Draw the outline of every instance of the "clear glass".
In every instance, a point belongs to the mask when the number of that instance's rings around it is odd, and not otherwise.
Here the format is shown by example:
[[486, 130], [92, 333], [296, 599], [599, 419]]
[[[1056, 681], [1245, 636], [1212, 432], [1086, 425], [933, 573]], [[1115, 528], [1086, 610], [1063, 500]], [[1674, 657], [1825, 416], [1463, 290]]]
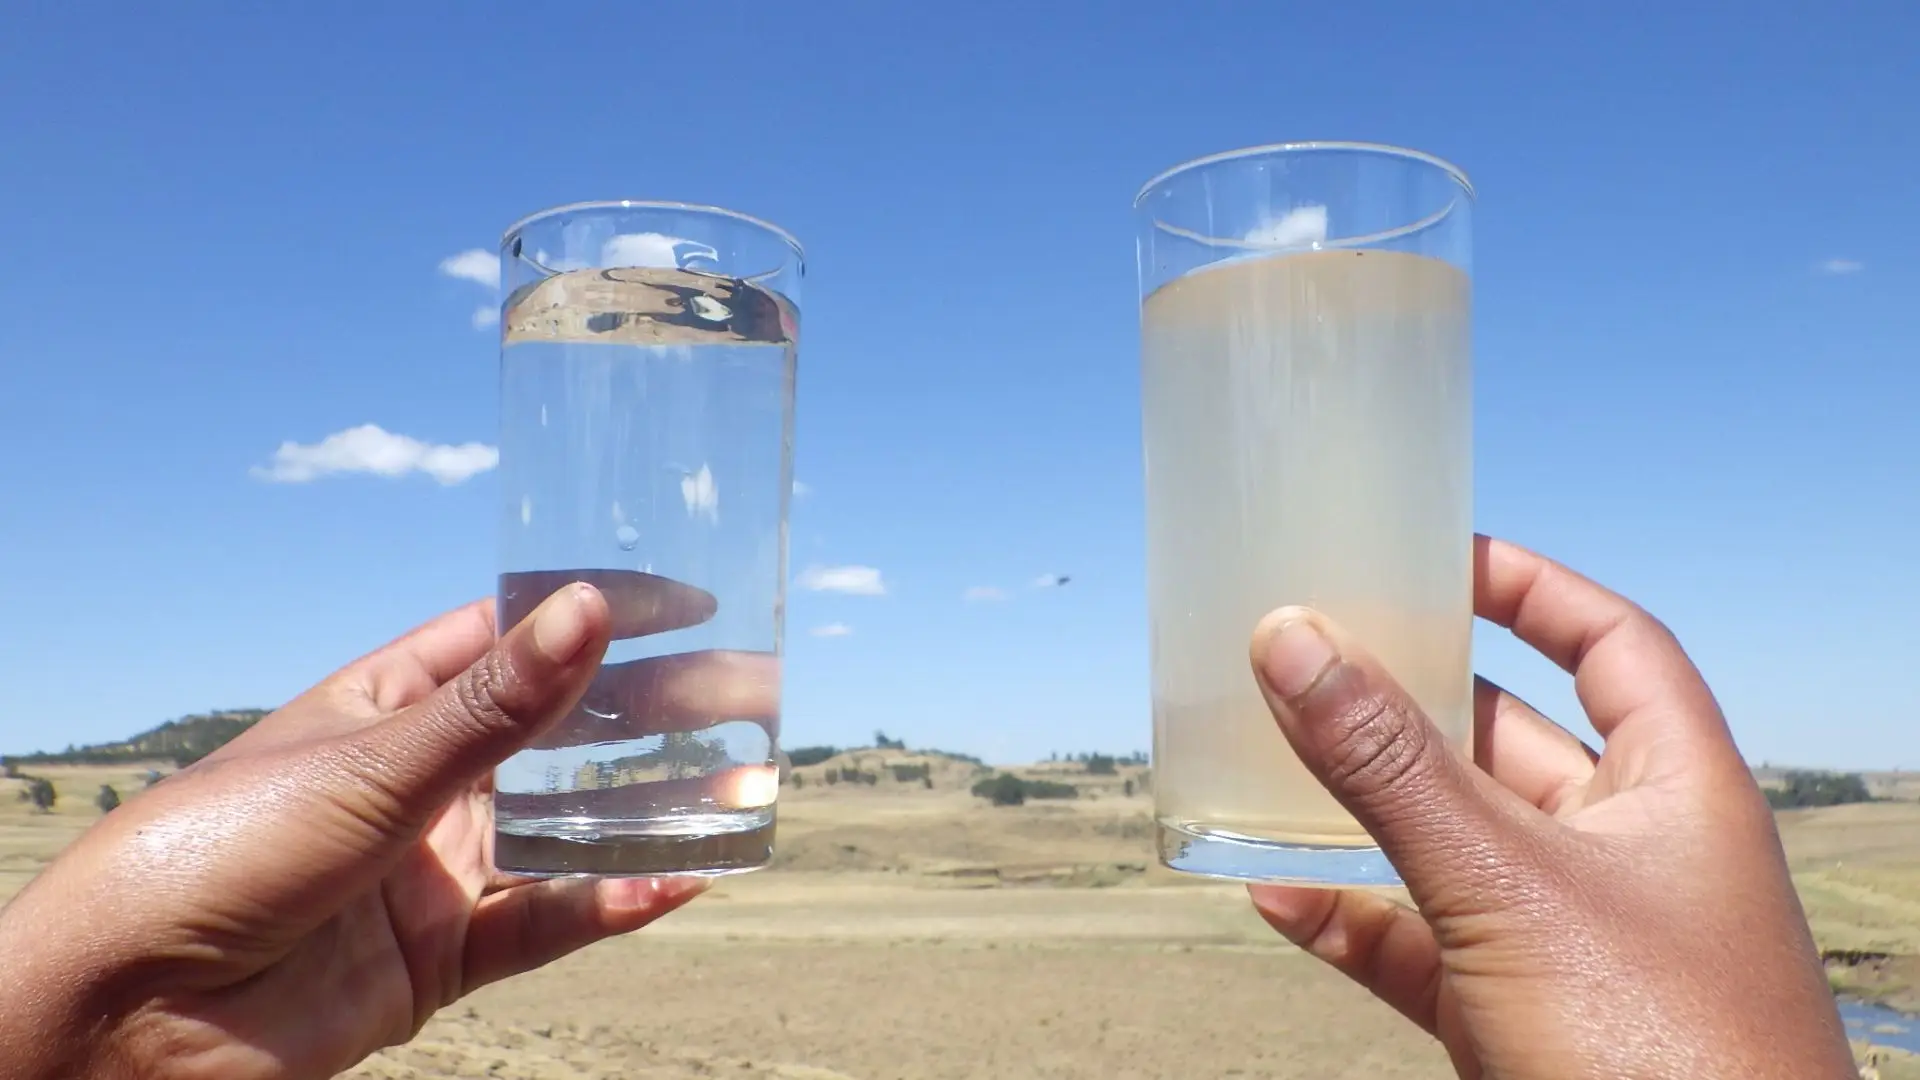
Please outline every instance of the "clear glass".
[[774, 226], [722, 209], [675, 204], [620, 202], [568, 206], [537, 214], [508, 229], [501, 244], [499, 623], [509, 628], [567, 582], [589, 581], [604, 591], [614, 612], [614, 640], [600, 673], [576, 709], [536, 744], [503, 763], [495, 772], [495, 865], [528, 875], [722, 873], [758, 868], [771, 858], [778, 782], [777, 751], [799, 293], [805, 263], [797, 242]]
[[1399, 879], [1367, 834], [1307, 772], [1277, 729], [1249, 671], [1246, 648], [1257, 620], [1278, 605], [1303, 604], [1327, 613], [1373, 651], [1450, 739], [1466, 749], [1472, 739], [1470, 226], [1473, 192], [1464, 175], [1445, 162], [1408, 150], [1352, 143], [1301, 143], [1242, 150], [1185, 164], [1151, 181], [1135, 200], [1141, 302], [1143, 425], [1154, 728], [1154, 791], [1160, 859], [1172, 869], [1234, 879], [1325, 885], [1396, 885]]

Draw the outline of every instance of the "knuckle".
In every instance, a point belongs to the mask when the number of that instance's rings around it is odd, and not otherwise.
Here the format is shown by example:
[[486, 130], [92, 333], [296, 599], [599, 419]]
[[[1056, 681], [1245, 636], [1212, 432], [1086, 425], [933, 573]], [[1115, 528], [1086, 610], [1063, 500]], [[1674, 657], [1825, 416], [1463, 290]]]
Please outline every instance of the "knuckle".
[[1429, 765], [1432, 749], [1432, 733], [1425, 723], [1409, 715], [1400, 699], [1377, 693], [1368, 693], [1353, 699], [1335, 712], [1327, 725], [1324, 764], [1326, 778], [1335, 788], [1356, 799], [1375, 800], [1417, 779]]
[[448, 708], [439, 710], [441, 722], [492, 734], [510, 732], [518, 728], [510, 688], [516, 684], [511, 662], [501, 651], [492, 651], [452, 682]]
[[1401, 953], [1388, 946], [1388, 938], [1404, 910], [1392, 905], [1384, 904], [1369, 907], [1366, 914], [1357, 919], [1356, 936], [1359, 942], [1352, 961], [1366, 985], [1373, 986], [1384, 985], [1394, 977], [1402, 961]]

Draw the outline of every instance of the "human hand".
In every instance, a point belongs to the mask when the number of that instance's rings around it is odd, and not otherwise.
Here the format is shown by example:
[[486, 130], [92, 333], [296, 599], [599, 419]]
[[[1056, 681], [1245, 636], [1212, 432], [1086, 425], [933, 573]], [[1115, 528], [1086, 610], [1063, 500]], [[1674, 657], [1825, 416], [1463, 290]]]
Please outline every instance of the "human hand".
[[1460, 757], [1377, 663], [1325, 617], [1296, 607], [1274, 612], [1255, 631], [1251, 653], [1256, 677], [1286, 737], [1310, 770], [1374, 837], [1405, 881], [1418, 913], [1374, 892], [1253, 886], [1256, 909], [1278, 932], [1358, 982], [1442, 1041], [1461, 1077], [1554, 1080], [1687, 1077], [1854, 1078], [1851, 1054], [1785, 863], [1773, 818], [1701, 676], [1668, 630], [1637, 606], [1553, 562], [1511, 544], [1476, 537], [1475, 612], [1512, 632], [1573, 675], [1582, 706], [1606, 745], [1598, 755], [1522, 701], [1483, 681], [1477, 683], [1474, 763]]
[[539, 966], [599, 939], [639, 928], [680, 906], [703, 888], [698, 878], [516, 880], [492, 870], [491, 768], [531, 740], [545, 739], [591, 684], [616, 695], [627, 684], [674, 692], [695, 711], [701, 696], [752, 712], [777, 691], [760, 670], [746, 685], [737, 668], [680, 659], [672, 680], [646, 665], [610, 665], [595, 683], [607, 642], [709, 618], [712, 598], [681, 585], [663, 595], [658, 577], [597, 572], [594, 585], [563, 585], [497, 641], [491, 602], [460, 608], [344, 668], [209, 757], [129, 800], [80, 838], [0, 913], [0, 1056], [13, 1076], [321, 1077], [334, 1075], [379, 1047], [408, 1040], [433, 1012], [483, 984]]

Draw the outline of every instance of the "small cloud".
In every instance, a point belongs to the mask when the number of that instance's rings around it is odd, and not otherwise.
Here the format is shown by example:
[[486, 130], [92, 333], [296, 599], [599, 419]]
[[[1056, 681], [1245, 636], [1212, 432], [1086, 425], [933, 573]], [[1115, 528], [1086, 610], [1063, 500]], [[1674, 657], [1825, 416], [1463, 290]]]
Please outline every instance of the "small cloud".
[[814, 637], [827, 638], [848, 636], [852, 634], [852, 628], [844, 623], [835, 622], [813, 627], [809, 630], [809, 634]]
[[995, 586], [972, 586], [965, 591], [964, 598], [967, 602], [996, 602], [1008, 599], [1008, 593], [1002, 588]]
[[717, 522], [718, 493], [710, 468], [703, 464], [697, 472], [684, 475], [680, 482], [681, 491], [689, 516], [704, 516], [711, 522]]
[[792, 493], [795, 498], [801, 498], [809, 495], [812, 491], [811, 486], [797, 479], [792, 482]]
[[665, 268], [678, 268], [696, 258], [717, 262], [717, 252], [712, 247], [683, 238], [651, 232], [614, 235], [602, 245], [601, 259], [602, 265], [613, 267], [621, 266]]
[[[439, 271], [446, 276], [474, 283], [494, 292], [498, 291], [501, 281], [501, 263], [498, 255], [481, 249], [470, 249], [445, 258], [439, 263]], [[500, 319], [499, 306], [495, 303], [476, 307], [469, 318], [474, 329], [484, 329], [497, 325]]]
[[1815, 269], [1822, 274], [1832, 276], [1848, 275], [1860, 273], [1864, 270], [1864, 263], [1856, 260], [1841, 258], [1831, 258], [1818, 263]]
[[1328, 231], [1328, 215], [1326, 206], [1306, 205], [1294, 208], [1276, 220], [1268, 222], [1248, 232], [1244, 238], [1247, 242], [1278, 248], [1313, 247], [1325, 241]]
[[439, 265], [440, 272], [449, 277], [470, 281], [491, 289], [498, 289], [501, 281], [501, 265], [498, 255], [481, 249], [470, 249], [443, 259]]
[[454, 445], [425, 443], [410, 437], [390, 433], [376, 425], [366, 424], [332, 434], [313, 444], [282, 442], [268, 465], [250, 468], [250, 475], [272, 483], [304, 483], [329, 475], [361, 473], [395, 478], [415, 472], [425, 473], [443, 485], [456, 484], [496, 467], [499, 457], [497, 448], [476, 442]]
[[532, 261], [542, 268], [556, 272], [564, 272], [588, 268], [590, 264], [583, 260], [573, 258], [563, 255], [552, 255], [543, 249], [538, 249]]
[[797, 582], [800, 587], [811, 591], [834, 592], [855, 595], [884, 595], [886, 590], [879, 569], [863, 566], [813, 567], [808, 568], [799, 575]]
[[1035, 589], [1047, 589], [1061, 587], [1069, 583], [1071, 579], [1068, 575], [1054, 574], [1044, 574], [1031, 581], [1031, 587]]

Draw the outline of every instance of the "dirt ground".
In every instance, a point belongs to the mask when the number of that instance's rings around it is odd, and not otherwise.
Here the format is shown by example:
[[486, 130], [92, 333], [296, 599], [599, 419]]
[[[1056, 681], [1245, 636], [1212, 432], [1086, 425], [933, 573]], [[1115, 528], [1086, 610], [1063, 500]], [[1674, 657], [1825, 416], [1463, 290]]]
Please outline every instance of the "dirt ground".
[[[1396, 1015], [1278, 939], [1251, 913], [1240, 888], [1179, 877], [1152, 866], [1146, 794], [1124, 795], [1129, 772], [1102, 780], [1094, 798], [996, 809], [966, 794], [967, 769], [936, 772], [935, 783], [824, 784], [818, 775], [783, 796], [776, 866], [724, 880], [708, 896], [638, 935], [601, 944], [537, 973], [486, 989], [435, 1019], [414, 1043], [376, 1055], [351, 1075], [394, 1080], [435, 1077], [854, 1080], [961, 1078], [1383, 1078], [1452, 1076], [1442, 1053]], [[1817, 935], [1824, 947], [1920, 956], [1920, 804], [1887, 803], [1782, 814], [1782, 827]], [[0, 900], [12, 894], [100, 813], [90, 803], [101, 782], [136, 792], [142, 769], [42, 769], [61, 793], [53, 814], [36, 813], [0, 781]], [[1913, 1075], [1895, 1062], [1883, 1076]]]

